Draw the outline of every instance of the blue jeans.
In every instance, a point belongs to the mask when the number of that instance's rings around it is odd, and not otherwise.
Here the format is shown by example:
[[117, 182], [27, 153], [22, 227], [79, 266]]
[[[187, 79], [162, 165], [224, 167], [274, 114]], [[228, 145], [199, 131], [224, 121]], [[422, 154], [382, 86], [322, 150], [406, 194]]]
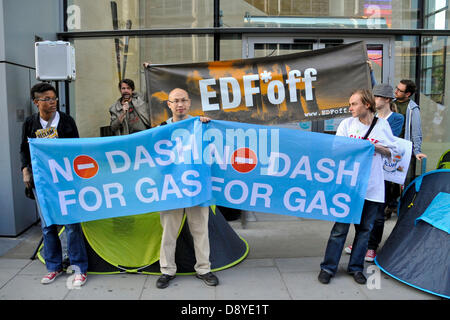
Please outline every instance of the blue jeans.
[[[352, 273], [359, 271], [363, 272], [364, 266], [364, 260], [368, 247], [368, 243], [371, 231], [377, 214], [382, 203], [379, 203], [365, 200], [360, 223], [361, 224], [355, 225], [355, 237], [352, 246], [352, 250], [347, 270], [347, 272]], [[340, 223], [336, 222], [333, 227], [328, 242], [323, 262], [320, 265], [321, 269], [333, 275], [336, 273], [350, 226], [350, 224]]]
[[[68, 256], [69, 256], [70, 264], [79, 268], [81, 273], [86, 273], [88, 268], [88, 260], [84, 241], [80, 224], [69, 224], [64, 226], [67, 238]], [[62, 253], [62, 248], [56, 224], [46, 227], [42, 227], [44, 248], [44, 257], [47, 269], [50, 272], [59, 271], [63, 269], [62, 262], [63, 258]]]

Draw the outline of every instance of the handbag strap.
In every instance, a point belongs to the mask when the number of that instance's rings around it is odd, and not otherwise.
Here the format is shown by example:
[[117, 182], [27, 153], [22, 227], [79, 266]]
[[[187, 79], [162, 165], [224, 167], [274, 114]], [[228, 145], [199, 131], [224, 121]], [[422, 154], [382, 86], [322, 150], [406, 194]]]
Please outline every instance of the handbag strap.
[[363, 139], [366, 140], [374, 127], [378, 119], [375, 115], [372, 121], [371, 125], [365, 135]]
[[56, 116], [56, 112], [57, 112], [56, 110], [48, 121], [46, 127], [45, 127], [46, 129], [51, 127], [51, 125]]

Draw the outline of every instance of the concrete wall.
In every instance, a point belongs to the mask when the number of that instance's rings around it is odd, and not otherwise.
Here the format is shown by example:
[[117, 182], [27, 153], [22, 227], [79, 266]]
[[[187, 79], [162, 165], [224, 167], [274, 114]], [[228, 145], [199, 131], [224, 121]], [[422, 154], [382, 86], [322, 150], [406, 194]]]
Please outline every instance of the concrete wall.
[[35, 35], [45, 40], [56, 40], [56, 34], [60, 29], [60, 0], [0, 0], [0, 135], [1, 139], [0, 168], [0, 236], [16, 236], [25, 230], [37, 220], [35, 202], [26, 198], [24, 194], [24, 186], [20, 169], [19, 149], [23, 122], [25, 118], [36, 111], [29, 98], [29, 92], [32, 85], [36, 83], [35, 74], [34, 47]]

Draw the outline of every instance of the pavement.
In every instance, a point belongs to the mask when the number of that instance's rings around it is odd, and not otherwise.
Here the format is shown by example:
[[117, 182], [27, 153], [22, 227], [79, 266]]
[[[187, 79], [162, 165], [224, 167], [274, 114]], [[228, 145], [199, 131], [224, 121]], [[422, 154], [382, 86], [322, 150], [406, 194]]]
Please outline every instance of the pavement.
[[[233, 229], [248, 242], [250, 249], [247, 258], [237, 265], [215, 273], [221, 283], [215, 287], [208, 287], [200, 280], [191, 275], [176, 277], [167, 289], [157, 289], [155, 285], [158, 276], [126, 273], [110, 275], [89, 274], [87, 284], [76, 290], [66, 283], [71, 275], [67, 274], [57, 278], [53, 283], [44, 286], [39, 281], [46, 272], [45, 265], [38, 260], [29, 260], [42, 236], [39, 225], [33, 226], [17, 238], [0, 238], [0, 300], [173, 300], [255, 300], [259, 301], [280, 300], [444, 300], [439, 297], [416, 289], [390, 277], [382, 272], [373, 263], [366, 263], [365, 272], [368, 279], [367, 285], [359, 285], [345, 272], [349, 256], [343, 252], [338, 272], [328, 285], [321, 284], [317, 279], [329, 234], [333, 223], [331, 222], [252, 212], [247, 212], [244, 219], [229, 222]], [[396, 216], [386, 222], [382, 245], [395, 226]], [[346, 246], [352, 243], [354, 235], [353, 226], [347, 238]]]

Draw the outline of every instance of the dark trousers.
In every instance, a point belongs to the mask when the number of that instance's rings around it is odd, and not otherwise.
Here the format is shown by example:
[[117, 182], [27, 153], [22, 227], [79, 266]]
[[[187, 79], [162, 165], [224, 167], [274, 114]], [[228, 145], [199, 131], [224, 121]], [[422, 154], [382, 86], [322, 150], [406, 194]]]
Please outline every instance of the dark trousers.
[[405, 181], [404, 185], [406, 189], [406, 187], [416, 178], [416, 157], [413, 155], [412, 154], [409, 167]]
[[392, 182], [386, 181], [385, 182], [385, 203], [387, 207], [396, 209], [398, 204], [398, 198], [400, 197], [401, 193], [401, 186], [398, 184]]
[[382, 239], [384, 229], [385, 217], [385, 211], [386, 207], [393, 208], [397, 208], [397, 199], [400, 195], [401, 187], [397, 184], [389, 181], [385, 181], [385, 203], [380, 205], [374, 223], [370, 236], [368, 244], [368, 249], [374, 250], [376, 251]]

